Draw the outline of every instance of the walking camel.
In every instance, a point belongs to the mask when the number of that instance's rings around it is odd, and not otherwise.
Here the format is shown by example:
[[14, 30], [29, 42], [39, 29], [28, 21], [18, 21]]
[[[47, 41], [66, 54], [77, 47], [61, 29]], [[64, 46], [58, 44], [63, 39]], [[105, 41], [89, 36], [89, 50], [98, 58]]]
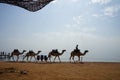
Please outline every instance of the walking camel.
[[35, 56], [39, 54], [41, 51], [39, 51], [36, 53], [32, 51], [28, 51], [30, 52], [27, 52], [25, 56], [23, 57], [23, 61], [27, 56], [27, 60], [28, 62], [28, 58], [31, 57], [30, 60], [30, 62], [33, 56], [35, 58], [35, 62], [36, 60]]
[[50, 61], [51, 63], [51, 56], [55, 56], [53, 63], [55, 60], [57, 56], [60, 62], [61, 62], [59, 55], [60, 56], [67, 50], [62, 50], [62, 52], [60, 53], [56, 50], [52, 50], [50, 53], [49, 51], [48, 58]]
[[[74, 58], [76, 56], [78, 56], [78, 60], [80, 63], [80, 56], [82, 56], [87, 55], [85, 54], [89, 51], [87, 50], [85, 50], [84, 53], [82, 53], [79, 51], [75, 52], [77, 51], [72, 51], [70, 57], [70, 63], [71, 61], [71, 57], [75, 63]], [[81, 61], [82, 61], [82, 60], [81, 59]]]
[[25, 52], [27, 51], [25, 50], [22, 51], [24, 52], [19, 52], [19, 50], [18, 49], [14, 49], [13, 52], [12, 52], [10, 57], [12, 57], [15, 62], [14, 57], [15, 56], [17, 56], [17, 62], [19, 58], [19, 55], [21, 55]]

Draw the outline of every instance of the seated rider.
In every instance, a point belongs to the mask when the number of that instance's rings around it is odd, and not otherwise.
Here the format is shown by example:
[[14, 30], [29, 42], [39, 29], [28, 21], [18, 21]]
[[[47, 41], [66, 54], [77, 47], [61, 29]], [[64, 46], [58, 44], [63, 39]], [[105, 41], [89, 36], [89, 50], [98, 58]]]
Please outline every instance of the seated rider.
[[80, 52], [80, 49], [78, 49], [78, 45], [76, 45], [76, 49], [73, 50], [76, 52]]
[[76, 45], [76, 50], [80, 50], [78, 48], [78, 45]]

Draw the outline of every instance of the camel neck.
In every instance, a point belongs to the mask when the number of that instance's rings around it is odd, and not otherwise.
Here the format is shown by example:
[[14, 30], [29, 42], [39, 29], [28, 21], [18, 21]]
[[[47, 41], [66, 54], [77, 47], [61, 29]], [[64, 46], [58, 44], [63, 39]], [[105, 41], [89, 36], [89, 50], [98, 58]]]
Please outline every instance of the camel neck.
[[65, 52], [63, 51], [59, 54], [61, 55]]
[[38, 55], [40, 52], [39, 51], [35, 54]]
[[83, 51], [85, 52], [81, 55], [85, 55], [86, 53], [86, 51]]
[[19, 54], [22, 54], [24, 53], [24, 51], [21, 53]]

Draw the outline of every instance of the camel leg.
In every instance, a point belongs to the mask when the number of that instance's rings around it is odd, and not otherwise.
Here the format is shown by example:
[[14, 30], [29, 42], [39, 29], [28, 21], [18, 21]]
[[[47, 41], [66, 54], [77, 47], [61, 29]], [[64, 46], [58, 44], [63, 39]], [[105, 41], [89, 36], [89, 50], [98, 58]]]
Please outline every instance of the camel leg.
[[11, 62], [13, 60], [13, 56], [11, 56], [10, 60], [11, 58]]
[[13, 61], [15, 61], [14, 58], [14, 56], [12, 56]]
[[56, 56], [55, 57], [53, 62], [55, 62]]
[[78, 60], [80, 63], [80, 56], [78, 56]]
[[17, 56], [17, 61], [18, 63], [19, 56]]
[[76, 62], [74, 60], [74, 56], [72, 56], [73, 61]]
[[32, 57], [31, 55], [30, 62], [32, 58]]
[[73, 56], [70, 56], [69, 61], [70, 59], [70, 64], [71, 62], [71, 57]]
[[36, 62], [37, 61], [36, 57], [34, 55], [35, 61]]
[[51, 63], [51, 57], [48, 57], [50, 61]]
[[24, 60], [26, 56], [24, 56], [23, 58], [23, 62]]
[[22, 61], [24, 61], [25, 56], [24, 55]]
[[51, 63], [51, 55], [49, 53], [48, 58], [50, 61]]
[[27, 59], [26, 59], [28, 62], [28, 56], [25, 56], [23, 59], [23, 60], [27, 57]]
[[58, 57], [59, 61], [61, 62], [59, 55]]
[[10, 61], [12, 57], [13, 56], [10, 56]]
[[83, 57], [81, 57], [81, 63], [83, 63]]
[[29, 58], [27, 55], [27, 60], [28, 62], [28, 58]]

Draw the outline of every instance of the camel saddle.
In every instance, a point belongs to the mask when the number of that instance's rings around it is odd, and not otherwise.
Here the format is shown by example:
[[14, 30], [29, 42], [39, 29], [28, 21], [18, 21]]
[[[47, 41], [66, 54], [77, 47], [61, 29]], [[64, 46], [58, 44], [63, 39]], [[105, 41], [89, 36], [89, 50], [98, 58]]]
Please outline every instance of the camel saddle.
[[30, 53], [34, 53], [31, 49], [29, 52]]
[[76, 53], [81, 51], [78, 49], [74, 49], [74, 53], [75, 51]]
[[14, 49], [13, 53], [14, 52], [19, 52], [19, 50], [18, 49]]
[[57, 49], [54, 50], [53, 48], [52, 52], [55, 53], [59, 53]]

